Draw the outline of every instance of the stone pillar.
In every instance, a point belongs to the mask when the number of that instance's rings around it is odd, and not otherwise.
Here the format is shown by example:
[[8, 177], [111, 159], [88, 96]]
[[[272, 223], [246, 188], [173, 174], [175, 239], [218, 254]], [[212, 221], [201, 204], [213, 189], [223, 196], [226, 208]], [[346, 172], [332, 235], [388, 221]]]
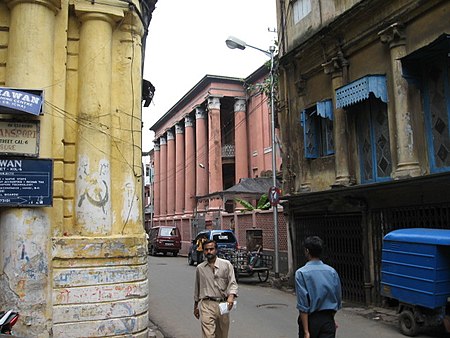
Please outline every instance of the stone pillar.
[[394, 114], [395, 118], [396, 136], [397, 163], [394, 175], [395, 179], [419, 176], [420, 170], [417, 153], [417, 146], [414, 138], [412, 116], [414, 113], [408, 99], [408, 84], [406, 80], [402, 75], [402, 71], [401, 58], [406, 55], [404, 26], [396, 22], [378, 34], [382, 43], [388, 44], [390, 51], [392, 79], [392, 89], [395, 109]]
[[[142, 50], [141, 36], [145, 33], [142, 24], [136, 13], [130, 13], [121, 21], [118, 29], [114, 29], [113, 46], [112, 52], [113, 58], [112, 71], [111, 104], [112, 126], [110, 134], [112, 135], [111, 166], [112, 187], [111, 191], [113, 222], [113, 235], [123, 235], [139, 233], [142, 228], [143, 215], [142, 210], [143, 187], [142, 176], [142, 124], [141, 93], [134, 88], [141, 88], [141, 78], [135, 74], [141, 74], [142, 61], [141, 48]], [[125, 87], [124, 83], [131, 83]]]
[[181, 121], [175, 125], [176, 149], [176, 155], [175, 176], [176, 188], [175, 215], [177, 216], [181, 216], [184, 210], [185, 194], [185, 148], [184, 129]]
[[235, 179], [236, 185], [241, 178], [249, 178], [248, 143], [247, 129], [246, 108], [246, 103], [245, 99], [237, 98], [234, 105], [235, 119]]
[[167, 142], [165, 136], [161, 136], [160, 139], [160, 197], [160, 220], [164, 220], [166, 218], [167, 214], [167, 176]]
[[167, 216], [173, 218], [175, 214], [175, 195], [176, 191], [175, 186], [175, 178], [176, 180], [175, 171], [175, 163], [176, 159], [175, 146], [175, 140], [174, 133], [172, 129], [167, 131], [167, 179], [166, 177], [167, 185]]
[[[334, 94], [333, 97], [334, 118], [333, 125], [335, 153], [335, 167], [336, 177], [334, 186], [348, 186], [352, 184], [354, 180], [351, 178], [349, 169], [348, 142], [348, 129], [345, 110], [341, 108], [336, 108], [336, 97]], [[326, 74], [330, 74], [331, 76], [333, 93], [347, 82], [346, 75], [348, 65], [348, 61], [343, 56], [341, 52], [338, 52], [338, 55], [322, 65]]]
[[79, 85], [78, 116], [83, 123], [79, 123], [78, 164], [76, 186], [77, 205], [76, 209], [78, 230], [80, 234], [85, 236], [104, 235], [111, 235], [112, 227], [111, 198], [111, 139], [109, 135], [111, 128], [111, 92], [112, 70], [112, 31], [115, 19], [110, 15], [105, 13], [80, 11], [78, 15], [81, 22], [79, 49]]
[[[32, 318], [33, 325], [28, 325], [21, 319], [15, 327], [18, 335], [45, 336], [51, 331], [52, 321], [49, 317], [52, 312], [51, 290], [52, 284], [51, 275], [52, 245], [51, 238], [54, 233], [61, 231], [63, 215], [63, 174], [62, 154], [55, 152], [55, 149], [62, 146], [62, 140], [54, 137], [55, 133], [54, 127], [59, 117], [52, 111], [51, 104], [57, 104], [54, 99], [55, 35], [55, 19], [61, 5], [59, 1], [46, 0], [38, 1], [7, 1], [3, 2], [10, 8], [8, 46], [2, 52], [7, 54], [5, 86], [20, 89], [44, 89], [46, 99], [50, 104], [44, 104], [44, 115], [37, 117], [40, 123], [39, 158], [54, 158], [53, 207], [43, 208], [1, 208], [0, 217], [0, 262], [1, 266], [0, 285], [4, 286], [4, 292], [0, 299], [2, 307], [16, 308], [21, 314], [21, 318]], [[27, 119], [35, 119], [28, 114]], [[63, 130], [58, 130], [60, 136]], [[2, 10], [7, 8], [2, 6]]]
[[184, 122], [185, 120], [185, 208], [184, 215], [192, 215], [195, 207], [196, 202], [195, 198], [196, 192], [196, 165], [195, 142], [195, 138], [193, 124], [193, 120], [191, 116], [186, 116]]
[[161, 174], [160, 167], [161, 163], [160, 158], [160, 145], [158, 140], [157, 140], [155, 141], [154, 142], [154, 181], [153, 185], [154, 189], [153, 194], [154, 218], [154, 221], [158, 221], [160, 216], [160, 183], [161, 177], [160, 172]]
[[[221, 97], [209, 96], [208, 99], [208, 111], [209, 151], [209, 175], [210, 179], [209, 184], [209, 193], [215, 193], [223, 190], [222, 167], [222, 153], [221, 130], [220, 98]], [[222, 200], [214, 199], [209, 202], [209, 210], [215, 210], [220, 209], [222, 205]]]
[[[208, 168], [208, 140], [206, 118], [206, 113], [203, 107], [195, 107], [196, 127], [196, 196], [202, 196], [208, 194], [208, 185], [209, 181]], [[198, 203], [198, 212], [205, 211], [205, 203]]]

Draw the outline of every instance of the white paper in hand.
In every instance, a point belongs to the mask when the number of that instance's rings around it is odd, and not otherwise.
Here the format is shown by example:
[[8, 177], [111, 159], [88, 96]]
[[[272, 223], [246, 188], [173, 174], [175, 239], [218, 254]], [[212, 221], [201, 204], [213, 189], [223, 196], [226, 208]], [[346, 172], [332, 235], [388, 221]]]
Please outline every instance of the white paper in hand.
[[[222, 315], [226, 314], [230, 312], [230, 310], [228, 310], [228, 303], [226, 302], [221, 302], [223, 303], [219, 303], [220, 314]], [[233, 304], [233, 306], [231, 310], [233, 310], [235, 309], [237, 305], [237, 301], [234, 301]]]

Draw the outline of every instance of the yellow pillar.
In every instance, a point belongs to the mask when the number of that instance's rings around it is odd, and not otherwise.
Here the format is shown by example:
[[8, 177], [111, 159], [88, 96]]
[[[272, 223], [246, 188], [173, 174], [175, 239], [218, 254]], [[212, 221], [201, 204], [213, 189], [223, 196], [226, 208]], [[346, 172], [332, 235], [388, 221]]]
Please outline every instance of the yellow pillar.
[[[0, 257], [9, 258], [9, 264], [2, 264], [2, 274], [8, 278], [8, 284], [10, 288], [8, 302], [15, 305], [21, 314], [22, 318], [33, 318], [35, 325], [31, 328], [25, 328], [22, 320], [16, 325], [16, 333], [39, 337], [45, 335], [51, 328], [51, 302], [48, 298], [51, 288], [51, 247], [49, 238], [51, 238], [54, 213], [60, 204], [54, 202], [54, 208], [3, 208], [0, 213], [0, 228], [2, 232], [0, 239]], [[29, 89], [44, 89], [46, 102], [53, 102], [54, 68], [54, 50], [55, 16], [59, 9], [60, 5], [59, 1], [13, 1], [5, 1], [10, 10], [9, 41], [7, 51], [7, 58], [5, 74], [5, 83], [6, 87]], [[40, 121], [40, 137], [39, 158], [53, 158], [53, 136], [54, 116], [51, 106], [44, 104], [44, 115], [35, 118]], [[55, 178], [59, 179], [61, 175], [59, 171], [55, 173]], [[55, 183], [54, 187], [60, 187]]]
[[142, 139], [141, 130], [142, 115], [141, 110], [141, 66], [142, 62], [141, 47], [141, 37], [143, 33], [143, 28], [137, 15], [129, 13], [125, 18], [119, 29], [115, 31], [113, 40], [112, 91], [121, 95], [112, 95], [112, 129], [111, 171], [113, 179], [112, 186], [112, 209], [115, 216], [113, 224], [113, 234], [142, 234], [143, 230], [142, 223], [142, 173], [141, 169], [142, 157], [141, 143]]
[[76, 192], [76, 212], [78, 226], [82, 235], [93, 236], [97, 234], [110, 235], [112, 231], [111, 188], [111, 91], [112, 69], [112, 29], [114, 22], [113, 17], [107, 13], [91, 12], [82, 11], [79, 15], [81, 22], [79, 50], [78, 113], [78, 123], [79, 137], [78, 144]]
[[[68, 71], [77, 73], [76, 89], [72, 77], [67, 92], [77, 96], [76, 102], [69, 99], [70, 109], [76, 109], [77, 134], [68, 134], [67, 150], [72, 153], [76, 149], [75, 161], [67, 154], [67, 171], [75, 169], [74, 228], [63, 236], [53, 238], [53, 327], [53, 337], [77, 337], [82, 326], [83, 336], [96, 337], [113, 336], [119, 334], [136, 337], [146, 337], [148, 333], [148, 279], [146, 241], [142, 222], [141, 151], [141, 37], [143, 29], [136, 13], [128, 10], [128, 6], [116, 7], [94, 3], [76, 3], [75, 8], [80, 24], [71, 21], [70, 32], [74, 42], [70, 43]], [[71, 194], [67, 194], [67, 212], [70, 212]], [[66, 221], [66, 228], [70, 230], [70, 220]], [[67, 193], [71, 190], [68, 182]]]

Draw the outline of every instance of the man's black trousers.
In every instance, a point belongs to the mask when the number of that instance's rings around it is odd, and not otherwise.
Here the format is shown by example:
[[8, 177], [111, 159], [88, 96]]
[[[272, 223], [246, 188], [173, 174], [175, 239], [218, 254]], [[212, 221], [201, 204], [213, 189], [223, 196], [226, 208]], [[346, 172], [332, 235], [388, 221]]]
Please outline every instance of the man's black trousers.
[[[309, 314], [308, 319], [309, 332], [311, 338], [335, 338], [336, 334], [336, 327], [334, 317], [335, 312], [330, 310], [323, 311], [319, 311]], [[298, 320], [299, 332], [299, 338], [304, 338], [304, 333], [303, 326], [301, 322], [300, 315]]]

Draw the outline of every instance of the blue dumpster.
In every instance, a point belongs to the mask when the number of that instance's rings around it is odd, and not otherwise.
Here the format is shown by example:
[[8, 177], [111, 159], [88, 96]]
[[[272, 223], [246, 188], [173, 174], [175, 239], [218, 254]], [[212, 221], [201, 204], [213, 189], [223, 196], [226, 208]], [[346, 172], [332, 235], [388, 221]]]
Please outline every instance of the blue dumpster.
[[385, 296], [399, 301], [399, 326], [403, 334], [410, 336], [416, 335], [421, 327], [440, 325], [445, 319], [446, 306], [450, 299], [450, 230], [436, 229], [416, 228], [412, 229], [403, 229], [392, 231], [385, 236], [383, 242], [381, 276], [381, 294]]

